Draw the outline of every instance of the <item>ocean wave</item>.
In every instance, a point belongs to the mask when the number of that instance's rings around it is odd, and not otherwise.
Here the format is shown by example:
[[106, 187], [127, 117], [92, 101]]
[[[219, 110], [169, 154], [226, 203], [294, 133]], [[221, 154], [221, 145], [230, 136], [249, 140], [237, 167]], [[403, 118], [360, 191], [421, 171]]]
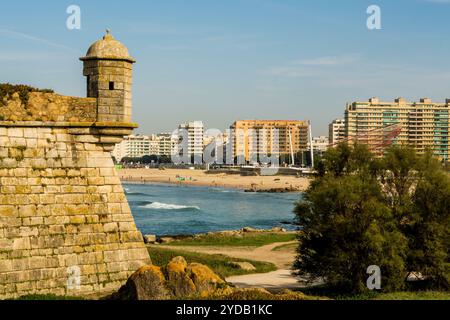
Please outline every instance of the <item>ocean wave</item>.
[[199, 212], [200, 208], [197, 206], [188, 206], [172, 204], [168, 204], [157, 202], [153, 202], [146, 205], [140, 207], [143, 208], [149, 209], [168, 210], [198, 210]]
[[152, 204], [152, 202], [150, 201], [141, 201], [137, 200], [139, 201], [129, 201], [129, 203], [131, 206], [138, 207], [143, 207], [147, 205]]
[[146, 193], [139, 192], [129, 191], [126, 190], [125, 193], [126, 195], [135, 196], [151, 196], [150, 194]]

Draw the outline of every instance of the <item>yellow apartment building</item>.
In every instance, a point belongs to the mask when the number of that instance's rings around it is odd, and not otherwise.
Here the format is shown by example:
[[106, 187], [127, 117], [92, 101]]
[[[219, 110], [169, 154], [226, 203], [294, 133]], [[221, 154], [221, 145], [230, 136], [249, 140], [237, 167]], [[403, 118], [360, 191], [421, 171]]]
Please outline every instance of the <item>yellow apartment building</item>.
[[[414, 147], [419, 153], [423, 153], [426, 149], [430, 149], [442, 159], [449, 160], [449, 116], [450, 98], [443, 103], [436, 103], [427, 98], [420, 99], [420, 102], [409, 102], [402, 98], [395, 99], [395, 102], [382, 102], [377, 98], [372, 98], [365, 102], [354, 102], [347, 105], [345, 116], [345, 126], [346, 138], [350, 141], [355, 141], [367, 143], [370, 147], [375, 148], [386, 147], [392, 144], [405, 144]], [[396, 135], [392, 135], [392, 128], [396, 128]]]
[[294, 154], [308, 149], [308, 136], [309, 122], [296, 120], [238, 120], [230, 128], [231, 135], [230, 140], [232, 144], [233, 158], [238, 158], [248, 163], [261, 162], [261, 157], [285, 154], [285, 155]]

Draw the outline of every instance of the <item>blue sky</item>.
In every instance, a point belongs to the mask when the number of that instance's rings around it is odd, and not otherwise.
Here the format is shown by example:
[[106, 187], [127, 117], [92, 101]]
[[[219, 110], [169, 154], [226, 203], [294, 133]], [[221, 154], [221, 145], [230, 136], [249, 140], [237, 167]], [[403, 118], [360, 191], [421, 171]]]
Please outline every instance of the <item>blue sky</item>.
[[[10, 1], [2, 3], [0, 14], [0, 82], [24, 83], [43, 88], [53, 88], [60, 94], [85, 96], [85, 82], [79, 57], [84, 55], [90, 44], [102, 36], [106, 27], [111, 28], [114, 36], [128, 46], [131, 53], [139, 62], [135, 65], [134, 104], [134, 120], [140, 124], [139, 133], [173, 131], [178, 123], [190, 120], [203, 120], [208, 128], [226, 129], [235, 119], [312, 119], [314, 135], [327, 134], [327, 124], [335, 118], [343, 116], [346, 102], [365, 100], [374, 95], [388, 101], [400, 96], [413, 100], [427, 96], [439, 102], [450, 97], [450, 20], [450, 0], [344, 0], [189, 0], [67, 1]], [[66, 8], [72, 4], [80, 5], [82, 15], [82, 30], [69, 31], [66, 27]], [[382, 30], [369, 31], [366, 27], [367, 7], [372, 4], [380, 5], [382, 12]]]

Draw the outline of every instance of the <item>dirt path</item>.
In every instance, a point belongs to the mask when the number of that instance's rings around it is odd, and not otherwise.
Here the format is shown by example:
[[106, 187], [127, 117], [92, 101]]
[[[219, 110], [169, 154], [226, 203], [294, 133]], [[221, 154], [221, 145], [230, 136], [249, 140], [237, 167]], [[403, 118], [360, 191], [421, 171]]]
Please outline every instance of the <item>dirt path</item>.
[[273, 263], [279, 269], [273, 272], [261, 274], [253, 274], [238, 276], [233, 276], [226, 279], [227, 282], [231, 283], [240, 288], [263, 288], [273, 292], [279, 291], [285, 289], [295, 289], [305, 287], [305, 285], [299, 283], [299, 278], [292, 275], [291, 266], [295, 259], [295, 249], [290, 246], [284, 249], [273, 251], [275, 248], [296, 243], [296, 241], [291, 242], [275, 243], [256, 248], [248, 247], [210, 247], [170, 246], [161, 246], [169, 249], [180, 250], [210, 254], [222, 254], [231, 257], [261, 261]]
[[273, 292], [280, 291], [284, 289], [292, 289], [290, 290], [301, 288], [306, 286], [299, 282], [299, 278], [292, 275], [292, 271], [288, 269], [280, 269], [274, 272], [259, 274], [254, 274], [238, 276], [234, 276], [226, 278], [226, 281], [234, 285], [239, 288], [263, 288], [269, 291]]
[[169, 249], [180, 250], [210, 254], [222, 254], [231, 257], [268, 262], [272, 263], [279, 269], [290, 269], [291, 266], [295, 259], [295, 250], [285, 250], [273, 251], [273, 249], [283, 245], [294, 244], [296, 241], [290, 242], [274, 243], [257, 248], [251, 247], [216, 247], [194, 246], [165, 246], [161, 245], [160, 247]]

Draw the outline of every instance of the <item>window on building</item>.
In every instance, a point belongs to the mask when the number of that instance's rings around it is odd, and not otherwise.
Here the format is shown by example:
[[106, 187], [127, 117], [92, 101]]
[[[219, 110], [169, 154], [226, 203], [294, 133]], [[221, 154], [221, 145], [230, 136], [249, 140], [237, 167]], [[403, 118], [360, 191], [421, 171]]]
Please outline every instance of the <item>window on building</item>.
[[109, 82], [109, 90], [114, 90], [114, 82]]

